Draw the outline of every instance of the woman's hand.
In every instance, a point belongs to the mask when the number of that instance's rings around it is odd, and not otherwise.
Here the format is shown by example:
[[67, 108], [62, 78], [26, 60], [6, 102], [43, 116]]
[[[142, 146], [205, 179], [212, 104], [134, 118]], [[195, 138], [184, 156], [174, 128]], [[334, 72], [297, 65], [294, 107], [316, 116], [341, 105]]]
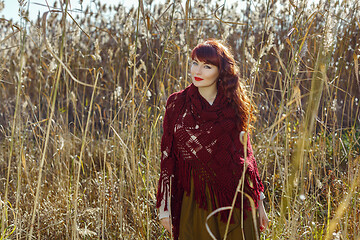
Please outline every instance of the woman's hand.
[[263, 204], [263, 200], [260, 200], [259, 203], [259, 209], [258, 207], [259, 213], [260, 227], [260, 231], [265, 231], [269, 223], [269, 219], [268, 218]]
[[170, 217], [168, 217], [160, 219], [160, 223], [170, 234], [171, 232], [172, 227], [171, 225], [171, 221]]

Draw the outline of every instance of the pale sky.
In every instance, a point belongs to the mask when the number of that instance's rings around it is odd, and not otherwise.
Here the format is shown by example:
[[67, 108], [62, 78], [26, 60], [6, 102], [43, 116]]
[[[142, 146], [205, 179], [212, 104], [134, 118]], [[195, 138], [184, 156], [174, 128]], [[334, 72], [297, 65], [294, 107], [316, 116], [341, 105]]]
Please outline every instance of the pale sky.
[[[19, 5], [18, 0], [3, 0], [5, 4], [5, 8], [0, 12], [0, 16], [8, 20], [12, 19], [18, 22], [20, 18], [19, 15]], [[40, 11], [40, 17], [44, 12], [48, 11], [47, 7], [38, 4], [46, 5], [46, 1], [50, 5], [48, 6], [53, 6], [53, 4], [56, 0], [29, 0], [25, 1], [29, 4], [29, 11], [30, 19], [36, 19]], [[99, 0], [104, 4], [111, 5], [109, 4], [116, 5], [120, 2], [127, 7], [137, 6], [138, 2], [137, 0]], [[79, 5], [79, 0], [70, 0], [71, 8], [73, 10], [82, 8], [80, 4]], [[85, 10], [86, 6], [92, 4], [95, 8], [94, 0], [83, 0], [83, 6]], [[153, 2], [166, 2], [163, 0], [157, 0]]]
[[[29, 7], [29, 11], [30, 19], [35, 20], [39, 13], [41, 17], [44, 12], [48, 11], [48, 8], [46, 6], [46, 1], [51, 7], [55, 1], [61, 1], [59, 0], [25, 0]], [[4, 1], [5, 7], [0, 13], [0, 18], [3, 17], [8, 20], [12, 19], [16, 22], [19, 22], [20, 19], [19, 14], [19, 5], [18, 0], [1, 0], [0, 1]], [[131, 8], [132, 6], [137, 7], [138, 3], [138, 0], [100, 0], [101, 4], [112, 5], [117, 5], [120, 3], [126, 7]], [[69, 0], [72, 7], [68, 10], [73, 10], [72, 15], [74, 16], [76, 12], [81, 12], [75, 9], [81, 9], [81, 5], [79, 4], [80, 0]], [[239, 3], [238, 7], [240, 8], [244, 7], [244, 2], [247, 0], [222, 0], [227, 6], [231, 5], [236, 2]], [[98, 0], [83, 0], [83, 9], [87, 9], [86, 8], [89, 4], [94, 11], [96, 10], [95, 2], [98, 2]], [[296, 2], [302, 1], [306, 1], [310, 3], [318, 2], [320, 0], [293, 0]], [[153, 4], [163, 3], [167, 0], [154, 0]], [[192, 4], [198, 0], [191, 0]], [[182, 0], [183, 4], [187, 1], [186, 0]]]
[[[29, 11], [30, 19], [35, 20], [40, 12], [41, 17], [44, 12], [48, 11], [47, 7], [38, 4], [46, 5], [46, 1], [52, 7], [54, 2], [60, 0], [28, 0], [26, 1], [29, 5]], [[5, 8], [0, 12], [0, 17], [3, 17], [8, 20], [12, 19], [18, 22], [20, 18], [19, 15], [19, 7], [18, 0], [3, 0], [5, 4]], [[100, 0], [101, 3], [109, 5], [118, 5], [118, 3], [122, 3], [126, 7], [131, 8], [129, 7], [133, 6], [137, 7], [138, 3], [138, 0]], [[71, 8], [72, 10], [81, 9], [81, 5], [79, 4], [79, 0], [70, 0]], [[87, 5], [93, 6], [95, 10], [94, 2], [98, 2], [98, 0], [83, 0], [83, 8], [85, 9]], [[231, 4], [240, 0], [226, 0], [226, 5]], [[167, 0], [154, 0], [154, 4], [157, 3], [163, 3]]]

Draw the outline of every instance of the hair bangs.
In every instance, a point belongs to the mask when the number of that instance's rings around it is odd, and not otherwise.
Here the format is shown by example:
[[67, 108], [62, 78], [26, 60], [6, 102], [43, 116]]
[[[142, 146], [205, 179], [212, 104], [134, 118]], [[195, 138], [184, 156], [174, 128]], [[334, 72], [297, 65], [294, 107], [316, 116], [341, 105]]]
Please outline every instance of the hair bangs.
[[209, 44], [200, 44], [194, 48], [191, 54], [192, 59], [196, 59], [201, 62], [205, 62], [205, 63], [214, 65], [218, 67], [220, 67], [220, 59], [218, 54], [215, 48]]

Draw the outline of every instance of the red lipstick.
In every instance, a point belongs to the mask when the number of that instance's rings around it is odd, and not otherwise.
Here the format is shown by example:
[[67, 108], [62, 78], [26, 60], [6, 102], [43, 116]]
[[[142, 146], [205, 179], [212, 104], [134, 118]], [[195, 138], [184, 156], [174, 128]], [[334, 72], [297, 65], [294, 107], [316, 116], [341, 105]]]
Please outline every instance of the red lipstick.
[[198, 77], [194, 77], [195, 81], [201, 81], [205, 79], [203, 79]]

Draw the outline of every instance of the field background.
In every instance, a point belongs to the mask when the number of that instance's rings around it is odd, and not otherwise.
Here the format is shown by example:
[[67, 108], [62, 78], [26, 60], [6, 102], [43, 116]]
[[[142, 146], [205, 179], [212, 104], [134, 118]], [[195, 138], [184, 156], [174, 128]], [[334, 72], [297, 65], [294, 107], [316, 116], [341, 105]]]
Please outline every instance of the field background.
[[360, 157], [360, 118], [359, 108], [360, 88], [359, 69], [360, 47], [360, 6], [357, 0], [332, 0], [313, 3], [305, 1], [265, 0], [244, 1], [245, 10], [239, 11], [222, 1], [170, 1], [162, 6], [140, 0], [138, 8], [127, 9], [120, 5], [110, 9], [97, 3], [97, 11], [85, 10], [84, 17], [75, 17], [68, 10], [68, 1], [60, 1], [36, 21], [29, 21], [26, 13], [27, 3], [20, 0], [21, 23], [14, 23], [6, 19], [0, 19], [0, 202], [1, 209], [0, 239], [170, 239], [156, 220], [155, 198], [159, 169], [161, 126], [167, 96], [189, 85], [189, 51], [200, 41], [207, 38], [225, 39], [232, 48], [239, 66], [249, 94], [257, 106], [257, 122], [251, 136], [261, 176], [265, 185], [266, 207], [271, 223], [261, 239], [360, 239]]

